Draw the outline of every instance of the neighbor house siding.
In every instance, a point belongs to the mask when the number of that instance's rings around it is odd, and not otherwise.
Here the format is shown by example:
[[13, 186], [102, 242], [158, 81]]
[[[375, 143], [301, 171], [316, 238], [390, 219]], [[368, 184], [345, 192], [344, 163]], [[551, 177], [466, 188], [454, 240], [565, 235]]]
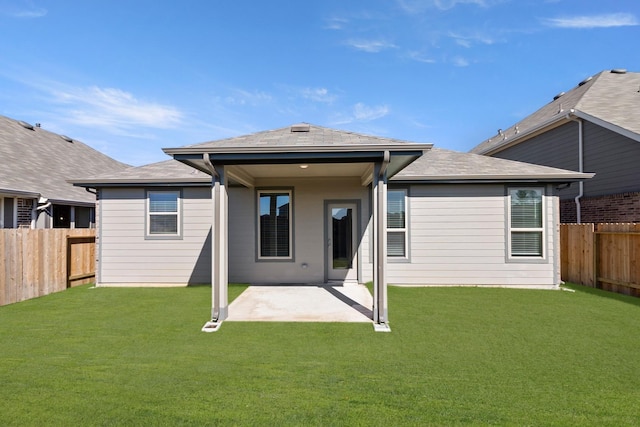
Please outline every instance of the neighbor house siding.
[[607, 194], [614, 194], [640, 191], [640, 168], [638, 164], [640, 157], [640, 142], [636, 141], [592, 123], [584, 121], [584, 171], [589, 172], [596, 172], [596, 176], [584, 182], [585, 197], [595, 197]]
[[[100, 284], [188, 284], [211, 283], [211, 238], [210, 234], [212, 217], [211, 188], [199, 187], [182, 188], [182, 235], [180, 239], [146, 239], [145, 234], [146, 211], [145, 206], [146, 188], [103, 188], [100, 194], [100, 214], [101, 228], [99, 252], [100, 266]], [[175, 188], [162, 188], [154, 187], [153, 190], [175, 190]]]
[[[579, 146], [579, 131], [577, 123], [571, 122], [491, 155], [493, 157], [519, 161], [570, 170], [579, 171], [579, 166], [578, 152]], [[560, 199], [565, 199], [574, 198], [578, 193], [578, 185], [572, 184], [569, 188], [561, 190], [559, 193]], [[586, 167], [584, 171], [589, 171]]]
[[534, 262], [507, 260], [506, 227], [508, 219], [505, 204], [506, 185], [411, 185], [409, 224], [411, 240], [410, 245], [411, 262], [402, 264], [388, 263], [388, 283], [403, 285], [446, 285], [551, 286], [555, 284], [553, 258], [555, 253], [554, 238], [554, 210], [558, 208], [550, 196], [546, 198], [545, 259]]
[[[640, 158], [640, 143], [617, 133], [585, 120], [583, 126], [584, 172], [595, 172], [596, 176], [584, 182], [584, 197], [598, 197], [603, 195], [627, 193], [640, 191], [640, 169], [637, 165]], [[575, 121], [530, 139], [492, 155], [495, 157], [578, 171], [579, 148], [578, 125]], [[561, 199], [569, 199], [578, 195], [578, 187], [575, 183], [568, 189], [559, 192]]]

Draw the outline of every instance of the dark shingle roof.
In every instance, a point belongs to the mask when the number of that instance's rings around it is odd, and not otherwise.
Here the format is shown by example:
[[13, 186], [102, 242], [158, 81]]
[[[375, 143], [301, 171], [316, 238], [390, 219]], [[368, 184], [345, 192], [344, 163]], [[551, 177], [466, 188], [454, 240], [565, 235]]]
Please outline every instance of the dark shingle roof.
[[[259, 149], [277, 149], [294, 148], [303, 149], [307, 147], [319, 148], [323, 147], [334, 148], [357, 147], [371, 145], [391, 145], [416, 144], [416, 143], [397, 139], [366, 135], [348, 131], [339, 130], [308, 124], [299, 124], [273, 130], [264, 131], [242, 136], [212, 141], [181, 147], [181, 149], [206, 149], [221, 150], [251, 148]], [[292, 131], [293, 127], [307, 128], [307, 131]]]
[[137, 167], [130, 167], [124, 170], [113, 173], [98, 174], [94, 176], [73, 180], [81, 185], [89, 188], [93, 184], [125, 184], [148, 183], [211, 183], [211, 176], [197, 170], [185, 164], [175, 160], [171, 159]]
[[0, 115], [0, 192], [30, 193], [39, 194], [53, 201], [64, 202], [95, 203], [95, 196], [67, 182], [68, 179], [89, 173], [122, 171], [129, 166], [111, 158], [76, 140], [69, 141], [62, 136], [37, 127], [30, 129], [24, 127], [21, 122]]
[[436, 148], [432, 148], [392, 178], [392, 181], [501, 181], [518, 180], [569, 181], [588, 178], [594, 175], [521, 162], [491, 157], [470, 153], [465, 153]]
[[578, 117], [599, 119], [613, 128], [627, 131], [633, 136], [640, 141], [640, 77], [640, 73], [603, 71], [592, 77], [586, 79], [570, 91], [560, 96], [514, 125], [476, 146], [469, 152], [481, 154], [488, 154], [508, 145], [512, 145], [531, 136], [532, 132], [557, 122], [566, 121], [568, 112], [574, 114]]

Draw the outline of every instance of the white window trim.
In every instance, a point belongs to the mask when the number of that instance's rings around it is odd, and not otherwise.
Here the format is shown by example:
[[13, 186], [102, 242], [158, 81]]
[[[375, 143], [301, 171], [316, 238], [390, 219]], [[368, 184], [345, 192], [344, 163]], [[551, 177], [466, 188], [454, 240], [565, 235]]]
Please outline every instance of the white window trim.
[[[158, 239], [156, 240], [169, 239], [182, 239], [182, 194], [180, 190], [147, 190], [145, 200], [145, 239], [151, 240]], [[151, 215], [164, 215], [173, 214], [172, 212], [166, 213], [162, 212], [150, 213], [150, 195], [159, 193], [168, 194], [175, 194], [177, 197], [177, 211], [175, 214], [177, 218], [177, 229], [175, 233], [151, 233], [150, 229], [151, 227]]]
[[[262, 261], [291, 261], [294, 259], [293, 252], [294, 251], [293, 244], [293, 237], [294, 233], [293, 228], [293, 190], [289, 188], [264, 188], [256, 191], [256, 219], [257, 223], [256, 228], [256, 252], [257, 260]], [[289, 256], [261, 256], [261, 238], [262, 232], [261, 232], [260, 209], [260, 199], [262, 194], [287, 194], [289, 198], [289, 242]]]
[[[396, 255], [389, 255], [387, 252], [387, 258], [392, 261], [397, 260], [409, 260], [409, 232], [408, 221], [409, 223], [408, 206], [409, 201], [408, 194], [408, 190], [405, 188], [388, 188], [387, 193], [387, 200], [388, 198], [388, 193], [393, 192], [404, 192], [404, 228], [390, 228], [387, 220], [387, 242], [389, 234], [394, 233], [404, 233], [404, 255], [400, 256]], [[387, 210], [389, 205], [388, 200], [387, 201]]]
[[[516, 262], [536, 261], [545, 260], [547, 251], [546, 238], [546, 224], [547, 220], [546, 203], [546, 195], [545, 188], [541, 186], [514, 186], [507, 188], [507, 195], [506, 199], [507, 211], [507, 248], [508, 260]], [[539, 190], [541, 193], [541, 227], [529, 228], [512, 228], [512, 211], [511, 194], [512, 190]], [[512, 235], [519, 232], [541, 232], [541, 255], [512, 255]]]

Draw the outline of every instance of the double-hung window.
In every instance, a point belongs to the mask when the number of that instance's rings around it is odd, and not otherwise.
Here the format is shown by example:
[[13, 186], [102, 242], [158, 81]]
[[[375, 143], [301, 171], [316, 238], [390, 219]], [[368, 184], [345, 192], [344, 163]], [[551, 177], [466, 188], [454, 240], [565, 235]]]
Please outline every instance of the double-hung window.
[[511, 258], [542, 258], [544, 255], [544, 220], [543, 216], [544, 210], [544, 192], [542, 188], [510, 188], [508, 192], [509, 198], [509, 210], [510, 214], [509, 227], [509, 249]]
[[292, 223], [291, 219], [292, 199], [292, 192], [289, 190], [258, 190], [258, 258], [266, 260], [271, 259], [292, 259]]
[[146, 233], [149, 238], [180, 237], [180, 191], [147, 191], [147, 228]]
[[387, 256], [395, 258], [407, 258], [407, 229], [406, 206], [406, 201], [407, 191], [404, 189], [389, 189], [387, 192]]

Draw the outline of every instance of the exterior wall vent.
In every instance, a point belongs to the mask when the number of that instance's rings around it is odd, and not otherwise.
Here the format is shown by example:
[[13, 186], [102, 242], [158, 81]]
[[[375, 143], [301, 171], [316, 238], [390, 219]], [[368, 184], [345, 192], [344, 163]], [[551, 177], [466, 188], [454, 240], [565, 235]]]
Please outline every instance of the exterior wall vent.
[[612, 69], [610, 72], [614, 74], [626, 74], [627, 72], [627, 70], [625, 69]]
[[34, 130], [34, 126], [24, 121], [18, 121], [19, 124], [23, 127], [29, 130]]
[[300, 124], [295, 124], [291, 126], [291, 132], [309, 132], [310, 130], [310, 125], [306, 123], [298, 123]]

